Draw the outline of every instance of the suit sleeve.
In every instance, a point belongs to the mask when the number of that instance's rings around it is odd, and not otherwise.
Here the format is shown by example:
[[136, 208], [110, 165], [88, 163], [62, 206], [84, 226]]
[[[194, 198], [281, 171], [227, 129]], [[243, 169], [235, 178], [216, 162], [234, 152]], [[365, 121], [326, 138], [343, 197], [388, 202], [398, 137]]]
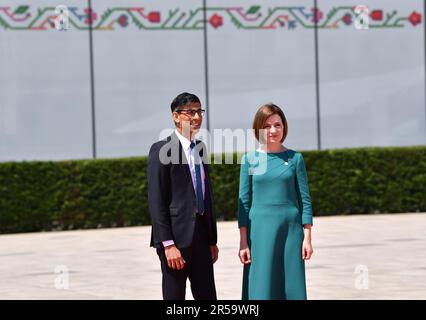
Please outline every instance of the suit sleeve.
[[238, 214], [238, 224], [239, 228], [248, 226], [249, 216], [249, 212], [251, 207], [252, 197], [252, 177], [249, 173], [249, 163], [246, 155], [244, 155], [241, 160], [240, 171], [239, 191]]
[[297, 191], [299, 207], [302, 212], [302, 225], [309, 224], [313, 224], [311, 200], [308, 184], [308, 179], [304, 160], [303, 156], [299, 152], [298, 156], [296, 170], [296, 191]]
[[159, 152], [160, 148], [159, 144], [154, 144], [150, 149], [148, 161], [148, 203], [154, 234], [154, 241], [159, 242], [175, 239], [173, 237], [171, 226], [169, 207], [169, 200], [168, 196], [170, 193], [170, 177], [169, 166], [161, 163], [159, 157]]

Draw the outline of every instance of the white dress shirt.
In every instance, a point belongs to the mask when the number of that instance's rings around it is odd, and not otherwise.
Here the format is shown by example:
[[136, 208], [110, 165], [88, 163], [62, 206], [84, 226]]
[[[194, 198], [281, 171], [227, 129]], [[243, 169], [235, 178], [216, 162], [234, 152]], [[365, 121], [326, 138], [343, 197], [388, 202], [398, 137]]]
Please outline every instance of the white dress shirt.
[[[175, 132], [179, 139], [187, 159], [191, 174], [193, 185], [193, 186], [196, 193], [196, 174], [194, 156], [194, 150], [190, 148], [191, 143], [192, 142], [182, 135], [176, 130], [175, 131]], [[204, 170], [203, 165], [200, 165], [201, 176], [202, 182], [203, 197], [204, 199], [205, 191], [205, 174]], [[193, 140], [194, 144], [197, 141]]]

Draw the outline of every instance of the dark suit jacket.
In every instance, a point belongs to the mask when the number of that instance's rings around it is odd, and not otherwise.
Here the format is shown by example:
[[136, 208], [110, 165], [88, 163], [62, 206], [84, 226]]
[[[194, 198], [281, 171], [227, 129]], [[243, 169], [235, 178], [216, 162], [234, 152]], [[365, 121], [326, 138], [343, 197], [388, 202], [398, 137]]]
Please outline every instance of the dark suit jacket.
[[[162, 248], [162, 241], [169, 240], [173, 240], [178, 248], [186, 248], [190, 246], [192, 242], [196, 215], [195, 210], [197, 205], [195, 193], [188, 164], [181, 144], [177, 136], [174, 132], [172, 135], [161, 141], [156, 142], [152, 145], [149, 153], [148, 168], [148, 202], [152, 225], [151, 242], [151, 246], [158, 248]], [[209, 245], [215, 245], [217, 242], [217, 237], [216, 220], [213, 205], [213, 199], [209, 173], [209, 167], [206, 163], [207, 152], [204, 143], [197, 141], [196, 149], [200, 152], [206, 177], [205, 188], [205, 212], [204, 217], [207, 221]]]

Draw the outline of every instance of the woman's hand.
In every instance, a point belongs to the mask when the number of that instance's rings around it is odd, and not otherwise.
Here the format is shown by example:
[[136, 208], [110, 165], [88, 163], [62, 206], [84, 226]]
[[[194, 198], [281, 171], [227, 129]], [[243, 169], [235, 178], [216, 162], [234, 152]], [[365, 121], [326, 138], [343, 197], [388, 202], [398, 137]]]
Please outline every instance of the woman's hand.
[[241, 263], [245, 264], [249, 264], [251, 263], [251, 259], [250, 250], [248, 246], [249, 245], [243, 245], [245, 246], [241, 246], [240, 245], [239, 256]]
[[304, 239], [302, 245], [302, 259], [305, 260], [309, 260], [311, 257], [313, 253], [313, 250], [311, 242], [311, 231], [312, 225], [310, 224], [305, 224], [303, 225], [304, 233]]
[[311, 257], [313, 253], [313, 249], [312, 247], [311, 240], [306, 238], [303, 240], [302, 247], [302, 259], [305, 260], [309, 260]]
[[242, 264], [250, 264], [251, 262], [251, 258], [250, 249], [248, 245], [247, 234], [248, 234], [247, 229], [247, 227], [240, 227], [240, 247], [238, 255]]

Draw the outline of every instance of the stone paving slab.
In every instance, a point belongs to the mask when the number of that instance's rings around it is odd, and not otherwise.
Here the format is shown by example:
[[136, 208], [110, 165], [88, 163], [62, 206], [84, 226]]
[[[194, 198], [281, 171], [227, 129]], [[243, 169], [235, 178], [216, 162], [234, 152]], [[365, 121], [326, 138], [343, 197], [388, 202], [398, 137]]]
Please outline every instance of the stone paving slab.
[[[159, 261], [154, 249], [149, 248], [150, 227], [131, 227], [110, 229], [0, 235], [0, 299], [161, 299], [161, 275]], [[426, 299], [426, 213], [411, 214], [390, 214], [320, 217], [314, 218], [313, 237], [314, 255], [307, 265], [308, 299]], [[218, 299], [240, 299], [242, 268], [237, 256], [239, 235], [236, 222], [218, 222], [220, 258], [215, 265], [215, 273]], [[187, 299], [192, 299], [188, 285]]]

